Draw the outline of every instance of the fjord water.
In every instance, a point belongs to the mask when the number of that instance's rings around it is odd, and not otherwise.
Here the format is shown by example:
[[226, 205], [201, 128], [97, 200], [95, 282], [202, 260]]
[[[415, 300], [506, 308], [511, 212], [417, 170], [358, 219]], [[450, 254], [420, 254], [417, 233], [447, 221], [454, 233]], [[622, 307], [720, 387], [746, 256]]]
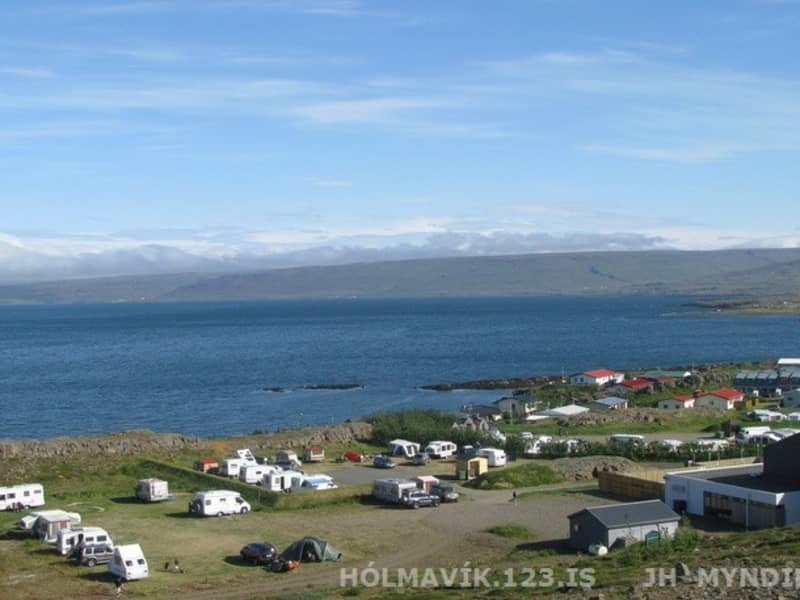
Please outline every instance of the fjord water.
[[[685, 306], [686, 297], [622, 297], [287, 301], [232, 303], [134, 304], [0, 307], [0, 437], [45, 437], [110, 432], [138, 428], [210, 436], [338, 422], [372, 412], [414, 406], [452, 409], [469, 402], [491, 402], [504, 392], [424, 392], [419, 385], [500, 377], [568, 373], [593, 367], [636, 368], [748, 360], [800, 354], [800, 318], [793, 315], [768, 316], [700, 315]], [[357, 390], [298, 391], [306, 385], [358, 383], [365, 387]], [[266, 392], [265, 387], [287, 388], [287, 392]]]

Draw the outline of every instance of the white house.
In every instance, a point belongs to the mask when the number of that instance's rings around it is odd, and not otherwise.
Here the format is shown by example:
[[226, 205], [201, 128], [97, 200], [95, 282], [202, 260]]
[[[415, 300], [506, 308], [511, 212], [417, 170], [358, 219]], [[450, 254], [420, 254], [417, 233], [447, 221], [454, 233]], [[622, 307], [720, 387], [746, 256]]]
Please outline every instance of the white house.
[[586, 371], [576, 374], [570, 376], [570, 384], [578, 386], [591, 386], [600, 387], [614, 383], [621, 383], [624, 379], [624, 374], [607, 369], [596, 369], [594, 370]]
[[735, 389], [727, 388], [722, 388], [700, 396], [695, 401], [695, 407], [703, 407], [716, 408], [726, 410], [730, 410], [735, 408], [737, 403], [744, 401], [744, 394]]
[[695, 399], [693, 396], [685, 395], [677, 395], [670, 398], [662, 400], [658, 402], [658, 408], [665, 409], [673, 409], [694, 408], [695, 404]]
[[522, 397], [513, 396], [511, 397], [504, 397], [499, 399], [494, 402], [495, 406], [504, 414], [510, 414], [514, 416], [525, 417], [535, 411], [534, 407]]

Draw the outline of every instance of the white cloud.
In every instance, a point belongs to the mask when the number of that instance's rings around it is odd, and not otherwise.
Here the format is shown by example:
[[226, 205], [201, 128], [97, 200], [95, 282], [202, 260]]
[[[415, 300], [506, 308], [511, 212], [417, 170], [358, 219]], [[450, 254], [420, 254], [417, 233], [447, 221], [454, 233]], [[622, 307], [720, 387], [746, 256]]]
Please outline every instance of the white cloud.
[[54, 76], [53, 70], [41, 67], [4, 66], [0, 66], [0, 75], [6, 75], [23, 78], [34, 79], [46, 79]]
[[350, 187], [354, 184], [350, 181], [336, 178], [316, 177], [312, 177], [307, 180], [313, 186], [325, 188], [341, 188]]
[[328, 124], [337, 123], [379, 123], [393, 120], [404, 113], [417, 110], [444, 107], [448, 104], [440, 100], [421, 98], [385, 97], [378, 98], [346, 100], [309, 104], [295, 108], [291, 112], [296, 115], [315, 122]]

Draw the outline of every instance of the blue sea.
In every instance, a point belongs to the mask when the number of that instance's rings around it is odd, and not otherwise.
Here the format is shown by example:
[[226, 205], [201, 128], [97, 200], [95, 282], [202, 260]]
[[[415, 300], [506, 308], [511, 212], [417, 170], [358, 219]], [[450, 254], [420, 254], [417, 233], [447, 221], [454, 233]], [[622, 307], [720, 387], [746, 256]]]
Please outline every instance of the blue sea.
[[[490, 402], [503, 395], [502, 391], [431, 392], [419, 390], [420, 385], [488, 378], [569, 373], [595, 367], [626, 369], [749, 360], [800, 354], [800, 317], [791, 315], [772, 316], [700, 315], [680, 297], [518, 298], [233, 302], [223, 303], [136, 304], [0, 307], [0, 438], [33, 437], [104, 433], [138, 428], [212, 436], [333, 423], [379, 411], [421, 406], [450, 410], [471, 402]], [[300, 390], [303, 385], [358, 383], [364, 387], [356, 390]], [[264, 391], [275, 386], [287, 389], [283, 392]]]

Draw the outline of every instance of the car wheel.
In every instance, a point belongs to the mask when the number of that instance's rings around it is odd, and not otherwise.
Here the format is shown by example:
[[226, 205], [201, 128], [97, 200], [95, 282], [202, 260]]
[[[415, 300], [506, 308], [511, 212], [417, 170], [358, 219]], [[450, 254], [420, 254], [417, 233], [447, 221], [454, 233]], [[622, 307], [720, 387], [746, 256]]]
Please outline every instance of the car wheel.
[[419, 503], [415, 502], [413, 504], [413, 509], [418, 509], [419, 507]]
[[440, 503], [440, 501], [438, 500], [434, 500], [433, 505], [434, 507], [438, 507]]
[[254, 557], [252, 560], [252, 564], [254, 565], [258, 565], [259, 564], [259, 560], [258, 557]]
[[223, 517], [224, 515], [224, 513], [220, 511], [220, 512], [217, 513], [217, 517]]
[[89, 559], [86, 564], [87, 564], [88, 567], [94, 567], [98, 564], [97, 563], [95, 559]]
[[247, 507], [242, 507], [240, 513], [241, 514], [246, 514], [248, 511]]

